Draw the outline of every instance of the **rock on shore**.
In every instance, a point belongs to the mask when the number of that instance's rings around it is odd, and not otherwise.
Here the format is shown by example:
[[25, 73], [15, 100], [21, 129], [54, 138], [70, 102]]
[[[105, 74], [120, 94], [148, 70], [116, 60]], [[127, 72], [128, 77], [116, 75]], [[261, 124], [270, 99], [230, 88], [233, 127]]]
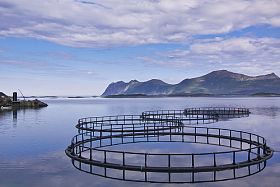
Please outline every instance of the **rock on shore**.
[[5, 93], [0, 92], [0, 107], [3, 106], [10, 106], [12, 102], [11, 98], [4, 94]]
[[19, 107], [22, 108], [38, 108], [45, 107], [49, 106], [45, 103], [37, 99], [33, 100], [23, 100], [19, 102]]

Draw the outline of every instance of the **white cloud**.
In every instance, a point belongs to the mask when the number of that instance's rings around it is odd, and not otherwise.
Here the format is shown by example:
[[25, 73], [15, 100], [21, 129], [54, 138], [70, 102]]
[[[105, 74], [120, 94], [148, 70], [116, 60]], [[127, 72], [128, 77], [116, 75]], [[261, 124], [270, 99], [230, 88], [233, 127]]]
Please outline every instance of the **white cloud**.
[[191, 51], [195, 53], [210, 54], [216, 54], [218, 53], [224, 54], [232, 53], [230, 54], [243, 53], [249, 53], [254, 54], [259, 52], [262, 51], [266, 53], [268, 52], [272, 54], [278, 55], [279, 51], [280, 43], [279, 39], [265, 38], [256, 39], [254, 38], [242, 37], [240, 38], [234, 38], [226, 39], [218, 41], [207, 41], [205, 44], [204, 42], [191, 45]]
[[234, 1], [222, 0], [213, 1], [209, 0], [198, 1], [194, 0], [156, 0], [131, 1], [123, 0], [116, 1], [110, 0], [90, 0], [84, 1], [64, 0], [33, 1], [27, 0], [2, 0], [0, 3], [0, 36], [16, 36], [33, 37], [50, 41], [65, 45], [88, 47], [92, 47], [118, 45], [131, 45], [155, 43], [176, 42], [184, 42], [194, 35], [201, 34], [213, 34], [224, 33], [235, 30], [258, 24], [268, 24], [274, 26], [280, 26], [280, 0], [260, 0], [244, 1], [238, 0]]
[[158, 53], [151, 59], [147, 57], [142, 59], [151, 63], [177, 67], [192, 67], [210, 69], [230, 69], [237, 72], [249, 73], [254, 75], [259, 74], [274, 72], [278, 73], [280, 76], [280, 39], [270, 38], [259, 38], [242, 37], [238, 38], [230, 38], [228, 39], [218, 38], [210, 40], [195, 40], [186, 50], [173, 50], [162, 53]]

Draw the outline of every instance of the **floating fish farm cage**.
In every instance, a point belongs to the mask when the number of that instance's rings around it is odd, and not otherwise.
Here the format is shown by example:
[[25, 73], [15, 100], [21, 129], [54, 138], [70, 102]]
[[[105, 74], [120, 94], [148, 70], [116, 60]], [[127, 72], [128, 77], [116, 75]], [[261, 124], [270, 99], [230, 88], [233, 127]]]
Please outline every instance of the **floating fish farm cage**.
[[[141, 182], [164, 183], [190, 183], [211, 182], [228, 180], [240, 178], [255, 174], [263, 170], [266, 166], [267, 160], [272, 157], [273, 151], [267, 144], [265, 138], [253, 133], [230, 129], [207, 127], [202, 124], [211, 124], [223, 119], [247, 117], [250, 113], [248, 108], [188, 108], [184, 110], [171, 110], [149, 111], [144, 112], [140, 115], [120, 115], [114, 116], [92, 117], [79, 119], [77, 124], [78, 134], [73, 137], [70, 144], [65, 151], [67, 156], [71, 158], [73, 166], [84, 172], [108, 178], [130, 181]], [[188, 152], [184, 153], [161, 153], [134, 151], [121, 151], [113, 149], [113, 146], [140, 143], [144, 144], [150, 142], [167, 142], [190, 143], [219, 146], [230, 150], [224, 151], [193, 153]]]

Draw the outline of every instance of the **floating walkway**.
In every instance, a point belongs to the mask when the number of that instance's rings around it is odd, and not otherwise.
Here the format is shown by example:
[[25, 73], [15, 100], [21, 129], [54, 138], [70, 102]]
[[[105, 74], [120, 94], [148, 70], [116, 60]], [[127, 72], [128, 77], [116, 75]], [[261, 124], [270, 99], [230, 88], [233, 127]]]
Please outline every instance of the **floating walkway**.
[[[183, 110], [172, 110], [150, 111], [143, 112], [142, 115], [125, 115], [83, 118], [79, 120], [76, 126], [78, 130], [79, 134], [73, 137], [71, 144], [65, 151], [72, 160], [73, 165], [79, 170], [104, 177], [130, 181], [143, 182], [168, 183], [191, 183], [221, 181], [239, 178], [251, 175], [260, 172], [265, 168], [267, 160], [272, 157], [273, 153], [272, 149], [266, 144], [265, 138], [253, 133], [229, 129], [200, 126], [196, 124], [207, 124], [216, 122], [221, 119], [226, 118], [234, 118], [245, 117], [250, 114], [249, 110], [244, 108], [190, 108]], [[117, 151], [109, 148], [121, 144], [147, 143], [145, 142], [173, 142], [206, 144], [226, 147], [231, 150], [229, 151], [194, 153], [158, 153], [123, 151]], [[157, 177], [156, 179], [150, 176], [158, 175], [159, 176], [166, 174], [166, 177]], [[185, 177], [175, 177], [180, 174]], [[135, 173], [131, 178], [131, 172]], [[226, 176], [223, 172], [227, 172]], [[206, 175], [209, 177], [201, 177]]]

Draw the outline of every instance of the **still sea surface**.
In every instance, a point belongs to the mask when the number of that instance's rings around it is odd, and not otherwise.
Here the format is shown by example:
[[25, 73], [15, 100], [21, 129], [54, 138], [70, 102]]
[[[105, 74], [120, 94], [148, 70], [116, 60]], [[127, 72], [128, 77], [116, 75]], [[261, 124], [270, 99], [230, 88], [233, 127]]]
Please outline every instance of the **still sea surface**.
[[[131, 98], [111, 99], [107, 98], [75, 99], [41, 99], [50, 106], [37, 110], [20, 110], [16, 112], [0, 112], [0, 187], [25, 186], [31, 187], [36, 186], [44, 187], [71, 186], [75, 187], [92, 186], [127, 186], [131, 187], [138, 186], [235, 186], [280, 186], [280, 151], [280, 131], [280, 98], [264, 98], [260, 97], [240, 98], [198, 98], [139, 98], [135, 99]], [[153, 110], [183, 109], [189, 107], [243, 107], [250, 108], [251, 113], [249, 117], [232, 119], [211, 124], [202, 124], [205, 126], [217, 127], [247, 131], [263, 136], [267, 139], [267, 144], [276, 151], [271, 159], [268, 160], [266, 168], [261, 172], [251, 176], [240, 179], [219, 182], [195, 184], [161, 184], [141, 183], [109, 179], [85, 173], [74, 168], [69, 158], [65, 155], [64, 150], [70, 143], [72, 137], [77, 134], [77, 130], [75, 126], [79, 118], [93, 116], [133, 114], [141, 114], [142, 111]], [[133, 150], [138, 150], [150, 152], [154, 150], [161, 151], [164, 153], [169, 152], [203, 152], [210, 150], [217, 151], [217, 148], [210, 147], [206, 145], [195, 145], [190, 146], [186, 145], [168, 143], [164, 146], [155, 144], [140, 144], [129, 145], [124, 149]], [[122, 149], [120, 146], [115, 149]]]

